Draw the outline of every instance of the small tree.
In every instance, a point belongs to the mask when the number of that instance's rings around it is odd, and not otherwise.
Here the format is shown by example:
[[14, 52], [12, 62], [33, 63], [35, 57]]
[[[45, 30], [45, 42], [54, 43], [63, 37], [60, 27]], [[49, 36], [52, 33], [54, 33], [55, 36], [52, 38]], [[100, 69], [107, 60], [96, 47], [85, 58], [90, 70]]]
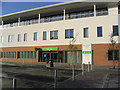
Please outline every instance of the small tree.
[[111, 50], [113, 50], [113, 59], [112, 57], [113, 63], [113, 69], [115, 69], [115, 49], [117, 48], [116, 45], [116, 41], [114, 39], [114, 35], [113, 32], [110, 36], [110, 44], [109, 45]]
[[[69, 47], [68, 47], [70, 50], [75, 49], [77, 49], [76, 45], [75, 47], [74, 44], [76, 41], [76, 39], [79, 34], [78, 32], [75, 36], [74, 38], [73, 36], [73, 39], [69, 41]], [[71, 52], [70, 57], [71, 59], [72, 54]]]
[[69, 41], [69, 48], [72, 49], [76, 49], [78, 48], [74, 46], [74, 44], [76, 41], [76, 39], [79, 34], [78, 32], [75, 36], [74, 38], [73, 36], [73, 39]]

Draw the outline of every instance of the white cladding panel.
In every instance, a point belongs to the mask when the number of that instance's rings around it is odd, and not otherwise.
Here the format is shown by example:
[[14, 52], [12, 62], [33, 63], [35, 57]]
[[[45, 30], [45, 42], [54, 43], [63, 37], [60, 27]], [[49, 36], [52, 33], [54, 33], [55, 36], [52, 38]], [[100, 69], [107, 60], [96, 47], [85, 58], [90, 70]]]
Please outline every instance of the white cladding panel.
[[[69, 41], [72, 39], [65, 39], [65, 29], [74, 29], [74, 36], [76, 37], [76, 41], [75, 44], [87, 44], [91, 43], [94, 44], [109, 43], [110, 41], [110, 35], [113, 31], [113, 25], [118, 25], [118, 14], [116, 10], [119, 10], [116, 8], [110, 8], [109, 11], [109, 15], [100, 16], [92, 17], [88, 17], [75, 19], [67, 20], [58, 21], [43, 23], [36, 24], [24, 26], [15, 27], [4, 29], [3, 28], [2, 35], [4, 38], [4, 42], [1, 44], [5, 47], [9, 47], [26, 46], [40, 46], [57, 45], [69, 45]], [[58, 39], [54, 40], [50, 40], [50, 31], [52, 31], [53, 30], [58, 30]], [[103, 30], [102, 28], [103, 37], [97, 37], [97, 28], [98, 26], [102, 26]], [[88, 27], [88, 38], [84, 38], [83, 35], [83, 28], [85, 28]], [[12, 42], [8, 42], [8, 35], [14, 35], [14, 41]], [[43, 31], [47, 31], [47, 40], [43, 40]], [[37, 41], [33, 41], [34, 33], [35, 32], [37, 32]], [[24, 33], [27, 33], [27, 41], [23, 41], [24, 39]], [[21, 42], [18, 42], [18, 34], [21, 34]], [[118, 42], [118, 36], [115, 36], [116, 41]], [[110, 14], [113, 12], [114, 12], [114, 14]]]

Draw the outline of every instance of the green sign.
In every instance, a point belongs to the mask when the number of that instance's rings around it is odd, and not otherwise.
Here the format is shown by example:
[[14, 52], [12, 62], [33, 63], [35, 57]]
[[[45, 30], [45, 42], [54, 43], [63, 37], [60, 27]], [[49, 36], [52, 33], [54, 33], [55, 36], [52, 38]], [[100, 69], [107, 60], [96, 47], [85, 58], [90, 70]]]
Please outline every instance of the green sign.
[[37, 51], [37, 49], [39, 48], [35, 47], [35, 51]]
[[50, 50], [48, 51], [53, 50], [58, 50], [58, 48], [42, 48], [42, 50], [45, 50], [47, 51]]
[[81, 53], [86, 54], [91, 54], [91, 51], [84, 51]]

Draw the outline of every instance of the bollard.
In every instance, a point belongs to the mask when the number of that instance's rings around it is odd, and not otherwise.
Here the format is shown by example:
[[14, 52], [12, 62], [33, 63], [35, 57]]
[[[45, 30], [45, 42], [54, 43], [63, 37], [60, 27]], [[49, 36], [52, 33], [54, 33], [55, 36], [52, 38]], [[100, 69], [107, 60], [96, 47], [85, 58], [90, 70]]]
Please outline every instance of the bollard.
[[84, 75], [85, 68], [85, 64], [83, 62], [82, 67], [82, 75]]
[[91, 71], [92, 69], [92, 63], [91, 65]]
[[75, 80], [75, 65], [73, 65], [73, 80]]
[[88, 62], [88, 73], [90, 70], [90, 62]]
[[13, 90], [16, 90], [16, 80], [17, 79], [13, 78]]
[[57, 84], [57, 70], [55, 70], [54, 81], [54, 88], [56, 88]]

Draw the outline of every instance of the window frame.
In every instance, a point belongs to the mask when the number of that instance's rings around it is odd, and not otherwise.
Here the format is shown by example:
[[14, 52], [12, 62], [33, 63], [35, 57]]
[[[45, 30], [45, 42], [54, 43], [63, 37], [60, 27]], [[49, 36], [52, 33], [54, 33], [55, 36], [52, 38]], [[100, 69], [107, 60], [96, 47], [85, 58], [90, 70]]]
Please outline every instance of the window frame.
[[[89, 37], [88, 33], [88, 29], [90, 28], [86, 27], [84, 28], [83, 29], [83, 38], [88, 38]], [[85, 36], [85, 29], [87, 29], [87, 36]]]
[[[65, 29], [65, 39], [74, 38], [74, 29]], [[68, 37], [66, 36], [67, 34], [66, 35], [67, 32], [68, 30]], [[71, 31], [73, 31], [72, 36], [71, 35]]]
[[[113, 50], [108, 50], [108, 57], [108, 61], [113, 61], [113, 54]], [[116, 60], [116, 55], [115, 53], [114, 54], [115, 61], [119, 60], [120, 55], [119, 57], [119, 55], [120, 51], [118, 50], [114, 50], [114, 52], [116, 52], [118, 53], [117, 56], [118, 55]], [[110, 53], [109, 55], [109, 51], [111, 51], [112, 55]], [[109, 57], [112, 56], [112, 59], [110, 58]]]
[[37, 41], [37, 32], [34, 32], [34, 36], [33, 40], [36, 41]]
[[21, 42], [21, 34], [18, 34], [18, 42]]
[[14, 42], [14, 35], [8, 35], [8, 42]]
[[[112, 28], [113, 32], [113, 36], [119, 36], [119, 25], [113, 25]], [[117, 34], [114, 34], [114, 27], [117, 26], [118, 27], [117, 32]]]
[[[103, 37], [103, 27], [101, 26], [97, 26], [97, 37]], [[98, 28], [101, 28], [101, 35], [99, 34], [98, 33]]]
[[1, 43], [5, 42], [4, 41], [4, 37], [2, 35], [1, 37]]
[[[47, 32], [46, 31], [43, 31], [43, 40], [47, 40]], [[46, 35], [44, 36], [44, 35]], [[45, 38], [44, 38], [45, 37]]]
[[[27, 33], [24, 33], [24, 41], [27, 41]], [[26, 39], [25, 37], [26, 34]]]
[[[54, 30], [54, 31], [50, 31], [50, 40], [58, 39], [58, 30]], [[57, 32], [57, 38], [55, 38], [55, 32]], [[53, 32], [53, 38], [51, 38], [51, 33]]]

